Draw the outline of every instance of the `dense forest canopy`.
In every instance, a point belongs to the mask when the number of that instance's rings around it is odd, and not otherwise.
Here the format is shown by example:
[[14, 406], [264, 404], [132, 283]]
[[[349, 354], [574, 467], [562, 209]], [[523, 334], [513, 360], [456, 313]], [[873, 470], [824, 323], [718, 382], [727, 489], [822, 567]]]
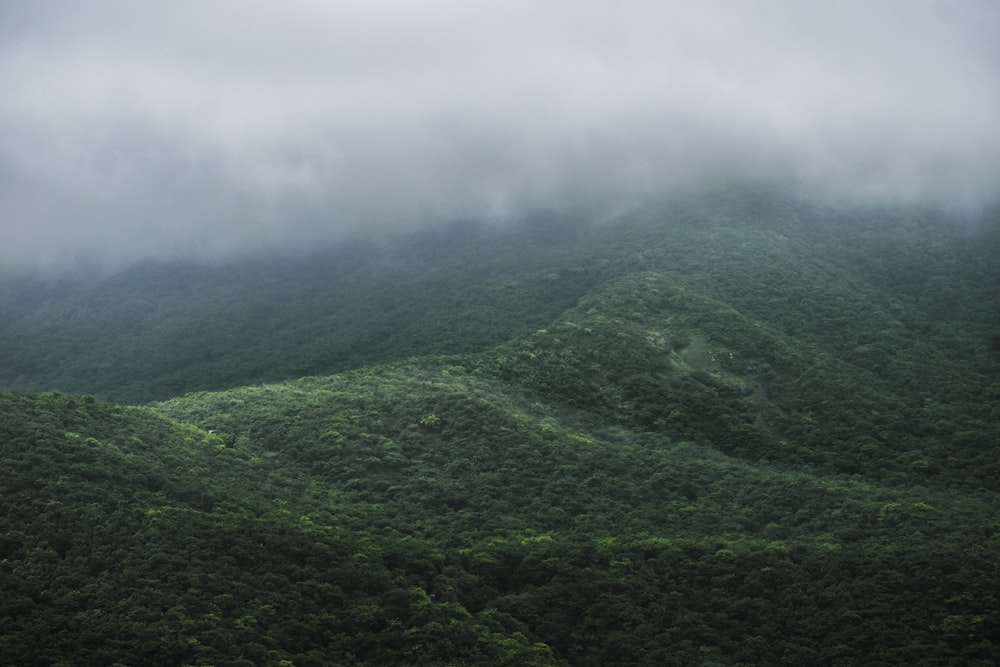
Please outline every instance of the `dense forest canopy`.
[[807, 3], [796, 0], [639, 0], [627, 6], [565, 0], [267, 2], [263, 0], [61, 2], [2, 0], [0, 29], [0, 665], [108, 666], [553, 665], [910, 665], [984, 667], [1000, 664], [1000, 233], [1000, 5], [995, 0]]
[[600, 221], [565, 212], [540, 212], [508, 225], [464, 223], [291, 253], [206, 263], [159, 261], [85, 275], [5, 275], [0, 282], [0, 658], [6, 664], [336, 665], [341, 664], [608, 665], [872, 664], [991, 665], [1000, 660], [1000, 515], [1000, 304], [1000, 215], [991, 210], [972, 218], [929, 207], [835, 206], [763, 190], [726, 189], [635, 208]]

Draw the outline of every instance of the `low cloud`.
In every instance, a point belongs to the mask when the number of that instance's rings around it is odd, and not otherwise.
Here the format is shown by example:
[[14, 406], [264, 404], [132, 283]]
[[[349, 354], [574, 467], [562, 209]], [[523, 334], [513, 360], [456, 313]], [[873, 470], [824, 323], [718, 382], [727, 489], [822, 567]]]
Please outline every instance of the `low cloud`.
[[627, 3], [434, 0], [422, 3], [382, 0], [349, 2], [236, 0], [160, 2], [12, 0], [0, 10], [0, 266], [22, 268], [83, 260], [122, 261], [163, 255], [210, 256], [284, 244], [303, 245], [351, 231], [471, 216], [504, 218], [529, 208], [565, 203], [619, 206], [705, 183], [754, 179], [825, 197], [970, 206], [995, 200], [1000, 182], [1000, 43], [1000, 6], [991, 1], [802, 3], [789, 0]]

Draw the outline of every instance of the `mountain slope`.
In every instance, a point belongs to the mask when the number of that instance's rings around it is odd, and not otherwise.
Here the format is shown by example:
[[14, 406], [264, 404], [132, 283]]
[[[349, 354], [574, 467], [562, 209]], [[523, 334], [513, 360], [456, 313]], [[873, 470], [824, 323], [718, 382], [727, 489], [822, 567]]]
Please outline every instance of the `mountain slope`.
[[[262, 292], [281, 263], [217, 283], [201, 303], [180, 307], [222, 268], [191, 276], [187, 288], [162, 284], [165, 312], [145, 320], [126, 349], [129, 334], [104, 328], [143, 310], [115, 296], [153, 294], [156, 283], [91, 283], [71, 298], [54, 288], [46, 305], [7, 296], [2, 346], [32, 383], [65, 382], [116, 389], [129, 399], [309, 371], [324, 353], [355, 370], [210, 392], [197, 391], [140, 407], [120, 407], [82, 396], [0, 394], [3, 541], [0, 654], [9, 664], [574, 664], [995, 664], [1000, 643], [997, 500], [1000, 376], [989, 342], [994, 326], [992, 237], [947, 226], [937, 214], [832, 210], [792, 201], [730, 193], [715, 200], [680, 202], [606, 225], [483, 230], [454, 246], [447, 235], [409, 255], [394, 245], [383, 256], [410, 257], [410, 268], [363, 281], [364, 264], [328, 269], [352, 287], [342, 295], [302, 271], [320, 271], [320, 254]], [[28, 334], [89, 299], [107, 299], [108, 311], [79, 309], [75, 323], [106, 336], [95, 343], [52, 331], [50, 359]], [[188, 345], [226, 353], [140, 373], [153, 322], [172, 331], [153, 346]], [[203, 325], [215, 305], [233, 332], [255, 311], [276, 327], [218, 341]], [[96, 353], [122, 364], [121, 374], [89, 367]], [[487, 331], [498, 314], [529, 316]], [[88, 360], [54, 373], [53, 359], [74, 359]], [[404, 315], [391, 327], [381, 314], [397, 306]], [[308, 313], [326, 298], [348, 306]], [[433, 321], [434, 340], [417, 335]]]
[[[483, 366], [498, 377], [604, 418], [639, 427], [673, 438], [697, 438], [750, 461], [770, 461], [911, 484], [931, 484], [996, 490], [1000, 474], [994, 454], [1000, 438], [997, 404], [987, 393], [997, 391], [996, 374], [978, 373], [970, 362], [933, 365], [920, 347], [908, 351], [901, 344], [884, 363], [892, 366], [880, 375], [865, 364], [840, 357], [830, 344], [790, 335], [772, 322], [748, 315], [660, 274], [648, 272], [618, 280], [604, 291], [591, 293], [552, 325], [483, 357]], [[902, 382], [896, 367], [916, 368], [920, 363], [922, 378], [908, 370]]]
[[[476, 373], [473, 358], [449, 358], [288, 384], [178, 399], [158, 408], [179, 417], [200, 419], [243, 446], [257, 446], [341, 491], [341, 502], [371, 507], [372, 530], [401, 534], [432, 545], [444, 560], [439, 567], [409, 565], [424, 587], [456, 601], [472, 612], [493, 607], [511, 615], [570, 664], [647, 663], [686, 664], [712, 658], [722, 663], [843, 659], [867, 664], [989, 659], [992, 649], [985, 642], [998, 623], [991, 611], [999, 583], [990, 562], [998, 516], [988, 503], [947, 491], [905, 491], [833, 477], [819, 477], [766, 465], [750, 466], [721, 453], [705, 439], [676, 441], [572, 409], [566, 402], [546, 402]], [[973, 634], [950, 640], [947, 624], [961, 624]]]
[[[135, 404], [185, 393], [332, 373], [420, 355], [480, 351], [545, 326], [594, 288], [641, 271], [654, 271], [786, 334], [815, 343], [831, 354], [881, 375], [887, 370], [907, 375], [899, 380], [907, 383], [956, 362], [984, 369], [990, 359], [990, 340], [1000, 332], [1000, 267], [1000, 214], [984, 215], [979, 231], [932, 210], [819, 207], [779, 193], [734, 190], [678, 199], [624, 213], [603, 224], [581, 215], [546, 213], [498, 228], [465, 224], [374, 241], [360, 241], [299, 255], [256, 257], [209, 266], [180, 262], [135, 266], [110, 275], [71, 273], [49, 279], [0, 276], [0, 388], [21, 391], [70, 391]], [[915, 369], [891, 362], [897, 352], [948, 356], [944, 362]]]
[[68, 395], [4, 396], [5, 530], [3, 655], [15, 664], [144, 662], [177, 664], [332, 663], [606, 664], [628, 662], [670, 664], [840, 660], [866, 664], [989, 664], [1000, 584], [992, 565], [999, 519], [992, 504], [953, 492], [899, 489], [736, 461], [705, 442], [678, 441], [600, 419], [458, 368], [459, 356], [215, 394], [196, 394], [158, 406], [155, 411], [212, 426], [214, 434], [161, 417], [146, 408], [122, 408]]
[[[495, 229], [471, 224], [381, 241], [363, 241], [296, 255], [249, 258], [211, 266], [180, 262], [132, 266], [110, 275], [82, 272], [44, 278], [0, 276], [0, 388], [21, 391], [56, 390], [92, 394], [110, 400], [136, 404], [200, 389], [216, 389], [344, 370], [415, 355], [481, 350], [545, 324], [591, 287], [597, 276], [561, 259], [565, 251], [545, 239], [554, 236], [567, 243], [581, 231], [551, 215], [535, 228]], [[564, 280], [552, 279], [557, 269]]]
[[[429, 545], [366, 531], [370, 509], [338, 503], [336, 488], [317, 488], [316, 480], [298, 476], [245, 450], [224, 447], [216, 436], [160, 417], [147, 409], [117, 407], [83, 398], [60, 395], [23, 396], [1, 395], [4, 493], [0, 495], [3, 542], [0, 654], [5, 664], [276, 664], [283, 659], [305, 664], [408, 662], [416, 654], [423, 660], [448, 657], [485, 664], [551, 664], [551, 651], [531, 644], [508, 617], [484, 612], [475, 618], [457, 605], [431, 599], [423, 589], [417, 589], [383, 554], [398, 553], [433, 559]], [[399, 618], [390, 624], [381, 622], [386, 613]]]
[[[976, 474], [983, 452], [966, 461], [952, 452], [946, 477], [930, 473], [941, 461], [914, 468], [904, 463], [929, 451], [873, 451], [857, 452], [854, 440], [839, 442], [835, 435], [862, 429], [852, 413], [879, 397], [869, 387], [845, 392], [838, 383], [857, 371], [850, 365], [811, 359], [811, 348], [655, 274], [640, 273], [593, 293], [547, 328], [488, 353], [421, 360], [339, 376], [180, 398], [156, 407], [171, 416], [212, 428], [235, 447], [257, 447], [342, 491], [342, 498], [376, 508], [375, 526], [432, 542], [477, 578], [451, 591], [466, 609], [495, 607], [509, 613], [572, 665], [641, 661], [686, 664], [711, 658], [721, 662], [840, 660], [878, 664], [992, 660], [988, 638], [997, 626], [990, 612], [999, 583], [988, 556], [996, 546], [994, 495], [948, 489], [994, 483], [988, 474]], [[911, 491], [830, 475], [846, 465], [870, 478], [921, 485]], [[829, 405], [810, 414], [804, 430], [798, 400], [823, 393]], [[983, 593], [959, 614], [955, 601], [974, 588]], [[944, 639], [955, 625], [975, 630], [959, 642]], [[761, 583], [759, 572], [774, 572], [775, 582]], [[867, 467], [859, 455], [885, 461]], [[804, 465], [827, 476], [794, 471]], [[427, 570], [425, 585], [440, 585]], [[920, 445], [933, 451], [933, 437]]]

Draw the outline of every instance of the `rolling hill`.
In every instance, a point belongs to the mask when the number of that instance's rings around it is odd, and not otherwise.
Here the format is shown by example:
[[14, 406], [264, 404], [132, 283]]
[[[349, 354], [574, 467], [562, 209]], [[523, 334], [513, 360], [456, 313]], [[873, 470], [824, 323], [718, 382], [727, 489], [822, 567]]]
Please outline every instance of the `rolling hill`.
[[508, 228], [465, 225], [310, 254], [215, 265], [145, 265], [103, 275], [5, 279], [0, 306], [0, 380], [10, 392], [0, 395], [3, 536], [0, 653], [8, 664], [482, 664], [487, 665], [994, 664], [1000, 656], [998, 470], [1000, 438], [1000, 362], [990, 346], [997, 329], [997, 218], [972, 228], [939, 211], [824, 206], [770, 193], [728, 191], [641, 208], [611, 221], [586, 223], [550, 213]]

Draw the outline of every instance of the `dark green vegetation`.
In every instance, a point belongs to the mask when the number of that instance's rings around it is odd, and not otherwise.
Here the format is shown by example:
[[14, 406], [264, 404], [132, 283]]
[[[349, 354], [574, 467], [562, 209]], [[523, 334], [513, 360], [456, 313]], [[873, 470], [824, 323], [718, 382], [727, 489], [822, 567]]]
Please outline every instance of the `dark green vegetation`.
[[599, 277], [555, 244], [581, 234], [571, 223], [549, 220], [543, 229], [510, 231], [462, 224], [413, 237], [350, 243], [336, 249], [290, 257], [244, 260], [212, 266], [192, 263], [146, 264], [108, 276], [71, 274], [45, 280], [12, 280], [0, 285], [0, 387], [20, 391], [36, 391], [54, 388], [132, 404], [171, 397], [195, 389], [215, 389], [336, 372], [414, 355], [477, 351], [545, 325], [582, 296]]
[[0, 657], [3, 664], [296, 665], [363, 664], [602, 665], [872, 664], [991, 665], [1000, 660], [1000, 451], [1000, 360], [996, 359], [998, 230], [957, 227], [933, 212], [826, 209], [784, 199], [730, 193], [595, 227], [550, 221], [515, 229], [464, 228], [286, 263], [141, 268], [93, 282], [9, 283], [0, 307], [0, 354], [9, 387], [91, 393], [139, 406], [125, 407], [67, 393], [0, 394]]

